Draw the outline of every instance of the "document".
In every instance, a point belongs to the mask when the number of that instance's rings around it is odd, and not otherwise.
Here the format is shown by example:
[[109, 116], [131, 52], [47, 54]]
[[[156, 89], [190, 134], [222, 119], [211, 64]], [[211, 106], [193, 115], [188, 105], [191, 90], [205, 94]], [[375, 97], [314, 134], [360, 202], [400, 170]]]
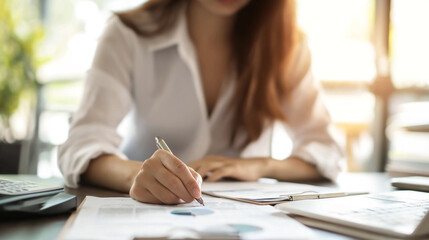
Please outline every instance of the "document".
[[65, 239], [196, 239], [312, 239], [314, 236], [308, 228], [271, 206], [261, 206], [224, 199], [204, 196], [205, 207], [195, 201], [191, 203], [171, 206], [167, 205], [144, 204], [129, 198], [109, 198], [87, 197], [70, 229], [65, 235]]
[[212, 183], [203, 183], [203, 193], [211, 196], [224, 198], [261, 205], [269, 205], [281, 203], [286, 201], [290, 201], [308, 199], [314, 199], [345, 196], [362, 194], [366, 194], [366, 192], [342, 192], [335, 189], [310, 185], [304, 184], [284, 182], [269, 183], [257, 182], [216, 182]]

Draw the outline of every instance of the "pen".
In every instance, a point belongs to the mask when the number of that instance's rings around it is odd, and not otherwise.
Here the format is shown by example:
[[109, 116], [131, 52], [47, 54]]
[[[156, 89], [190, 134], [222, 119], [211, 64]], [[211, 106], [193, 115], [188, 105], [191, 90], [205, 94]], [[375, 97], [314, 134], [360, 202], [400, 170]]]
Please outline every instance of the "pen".
[[[170, 150], [168, 146], [165, 142], [161, 137], [155, 137], [156, 143], [157, 148], [160, 149], [167, 151], [172, 154], [173, 154], [171, 150]], [[204, 202], [202, 198], [202, 197], [194, 199], [202, 205], [205, 206]]]
[[329, 192], [327, 193], [314, 193], [308, 194], [310, 193], [290, 194], [283, 194], [279, 196], [281, 196], [289, 198], [289, 200], [296, 200], [313, 199], [317, 199], [330, 198], [339, 197], [352, 196], [357, 195], [368, 194], [368, 192]]
[[324, 198], [339, 197], [350, 196], [359, 195], [368, 194], [368, 192], [340, 192], [336, 193], [323, 193], [319, 194], [318, 198]]

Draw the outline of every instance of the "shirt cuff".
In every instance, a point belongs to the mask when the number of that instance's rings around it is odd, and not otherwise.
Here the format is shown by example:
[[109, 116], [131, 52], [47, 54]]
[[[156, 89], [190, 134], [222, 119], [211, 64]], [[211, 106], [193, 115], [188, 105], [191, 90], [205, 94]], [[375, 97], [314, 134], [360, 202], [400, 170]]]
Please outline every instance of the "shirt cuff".
[[79, 186], [79, 183], [81, 174], [85, 172], [91, 160], [96, 158], [104, 154], [111, 154], [123, 159], [127, 159], [127, 157], [120, 151], [118, 147], [121, 141], [121, 137], [115, 133], [107, 131], [86, 131], [86, 133], [77, 133], [77, 130], [67, 141], [59, 147], [59, 152], [58, 161], [59, 167], [64, 177], [65, 181], [67, 187], [75, 188]]
[[307, 162], [315, 165], [322, 176], [332, 181], [336, 180], [337, 176], [340, 172], [344, 171], [346, 162], [344, 156], [340, 150], [337, 145], [333, 146], [327, 146], [326, 144], [314, 141], [316, 142], [310, 142], [306, 144], [299, 147], [292, 152], [291, 157], [295, 157], [303, 160]]

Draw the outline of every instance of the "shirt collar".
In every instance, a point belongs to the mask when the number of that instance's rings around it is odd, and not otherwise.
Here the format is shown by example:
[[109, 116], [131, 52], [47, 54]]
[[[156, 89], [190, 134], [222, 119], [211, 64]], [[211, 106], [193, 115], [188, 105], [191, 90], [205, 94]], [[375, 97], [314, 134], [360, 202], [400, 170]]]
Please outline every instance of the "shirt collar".
[[180, 7], [178, 14], [176, 23], [170, 29], [165, 32], [158, 35], [150, 39], [149, 51], [154, 52], [158, 51], [177, 45], [179, 49], [179, 52], [184, 53], [189, 52], [189, 47], [192, 47], [192, 45], [188, 32], [186, 14], [187, 5], [185, 5]]

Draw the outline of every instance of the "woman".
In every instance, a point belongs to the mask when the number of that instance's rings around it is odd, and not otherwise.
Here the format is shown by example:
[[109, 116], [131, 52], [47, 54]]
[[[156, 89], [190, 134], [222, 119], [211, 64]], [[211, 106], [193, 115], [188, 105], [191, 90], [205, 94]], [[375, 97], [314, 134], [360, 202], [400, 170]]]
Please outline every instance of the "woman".
[[[331, 122], [310, 71], [310, 58], [307, 46], [296, 28], [294, 2], [287, 0], [264, 1], [246, 0], [152, 0], [135, 9], [117, 14], [111, 20], [100, 41], [92, 67], [88, 73], [86, 89], [81, 107], [75, 115], [68, 140], [59, 150], [59, 164], [68, 185], [75, 188], [80, 183], [91, 184], [129, 193], [131, 197], [142, 202], [174, 204], [184, 201], [188, 202], [200, 197], [201, 176], [208, 181], [215, 181], [226, 176], [241, 180], [252, 181], [262, 177], [269, 177], [287, 181], [311, 180], [323, 177], [333, 179], [341, 168], [342, 153], [332, 136]], [[273, 123], [281, 120], [293, 139], [294, 147], [291, 157], [281, 161], [272, 159], [269, 152]], [[163, 136], [175, 155], [155, 148], [154, 136]], [[121, 145], [121, 139], [116, 130], [126, 114], [126, 122], [132, 126]]]

